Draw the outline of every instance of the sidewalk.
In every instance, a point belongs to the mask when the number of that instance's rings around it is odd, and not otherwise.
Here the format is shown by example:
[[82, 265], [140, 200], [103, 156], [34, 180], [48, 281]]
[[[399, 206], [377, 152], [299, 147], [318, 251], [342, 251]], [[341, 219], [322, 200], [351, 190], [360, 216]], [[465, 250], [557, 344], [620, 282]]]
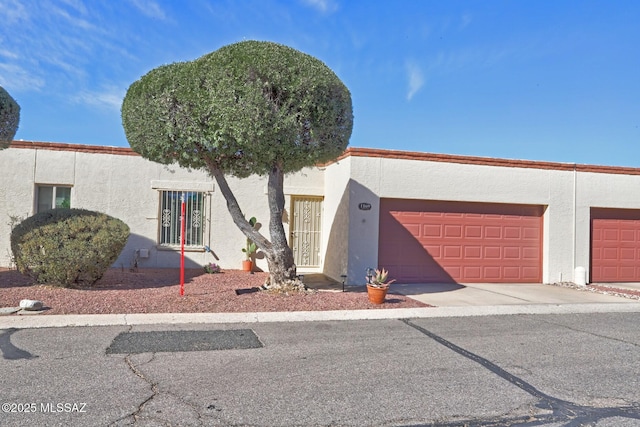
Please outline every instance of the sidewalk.
[[[616, 296], [559, 286], [536, 284], [483, 284], [407, 284], [394, 285], [394, 290], [424, 303], [441, 307], [457, 307], [506, 305], [571, 304], [612, 304], [639, 303], [640, 301]], [[624, 284], [609, 284], [614, 287], [640, 291], [640, 283], [626, 283]]]
[[[632, 299], [557, 286], [537, 284], [416, 284], [408, 285], [393, 284], [392, 292], [400, 293], [435, 307], [396, 309], [273, 312], [253, 313], [191, 313], [169, 314], [162, 313], [146, 314], [70, 315], [46, 315], [40, 314], [13, 316], [0, 316], [0, 329], [15, 328], [42, 328], [51, 327], [162, 324], [216, 323], [292, 322], [305, 321], [362, 320], [409, 318], [454, 317], [523, 314], [552, 314], [618, 312], [640, 312], [640, 301]], [[640, 291], [640, 284], [616, 284], [615, 286]], [[330, 290], [341, 291], [341, 284]]]

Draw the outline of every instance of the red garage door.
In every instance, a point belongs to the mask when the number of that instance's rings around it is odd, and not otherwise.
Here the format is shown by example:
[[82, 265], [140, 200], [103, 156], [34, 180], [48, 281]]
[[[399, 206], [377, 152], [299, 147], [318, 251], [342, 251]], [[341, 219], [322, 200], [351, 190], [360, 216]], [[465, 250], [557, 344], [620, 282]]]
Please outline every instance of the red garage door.
[[391, 276], [404, 283], [429, 282], [490, 283], [541, 283], [542, 215], [544, 208], [540, 206], [445, 202], [396, 199], [381, 199], [378, 265], [389, 270]]
[[591, 282], [640, 282], [640, 210], [606, 209], [600, 209], [592, 208], [591, 213]]

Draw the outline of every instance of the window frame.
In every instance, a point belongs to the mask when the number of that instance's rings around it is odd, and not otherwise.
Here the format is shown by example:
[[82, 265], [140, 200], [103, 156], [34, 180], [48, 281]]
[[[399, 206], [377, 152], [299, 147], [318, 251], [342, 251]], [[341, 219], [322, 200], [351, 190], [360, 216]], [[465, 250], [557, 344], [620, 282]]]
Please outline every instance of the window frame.
[[[190, 190], [178, 190], [162, 188], [158, 190], [158, 221], [157, 244], [160, 249], [175, 249], [180, 248], [180, 221], [181, 197], [184, 195], [187, 199], [195, 194], [196, 200], [186, 200], [186, 218], [187, 218], [185, 238], [185, 250], [192, 250], [201, 251], [205, 249], [206, 229], [207, 200], [208, 194], [206, 191]], [[193, 238], [194, 232], [199, 233]]]
[[[34, 209], [35, 213], [43, 212], [47, 210], [63, 208], [71, 208], [72, 185], [45, 184], [41, 184], [35, 183], [35, 194]], [[52, 188], [51, 199], [49, 204], [49, 208], [43, 209], [41, 211], [41, 188]], [[62, 201], [68, 201], [68, 206], [58, 206], [57, 199], [57, 194], [59, 189], [64, 189], [69, 191], [68, 198], [66, 198]]]

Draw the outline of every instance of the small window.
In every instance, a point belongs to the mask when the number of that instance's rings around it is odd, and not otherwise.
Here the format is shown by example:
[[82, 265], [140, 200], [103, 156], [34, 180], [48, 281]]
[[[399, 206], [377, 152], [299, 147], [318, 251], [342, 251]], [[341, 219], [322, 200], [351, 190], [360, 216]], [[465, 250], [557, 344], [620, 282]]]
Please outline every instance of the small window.
[[185, 202], [185, 247], [203, 247], [203, 234], [204, 207], [205, 193], [199, 192], [175, 191], [160, 191], [160, 199], [159, 244], [165, 246], [180, 246], [181, 210], [181, 204], [183, 197]]
[[43, 185], [39, 185], [37, 188], [37, 212], [41, 212], [46, 210], [58, 208], [70, 208], [71, 206], [70, 199], [71, 201], [71, 187]]

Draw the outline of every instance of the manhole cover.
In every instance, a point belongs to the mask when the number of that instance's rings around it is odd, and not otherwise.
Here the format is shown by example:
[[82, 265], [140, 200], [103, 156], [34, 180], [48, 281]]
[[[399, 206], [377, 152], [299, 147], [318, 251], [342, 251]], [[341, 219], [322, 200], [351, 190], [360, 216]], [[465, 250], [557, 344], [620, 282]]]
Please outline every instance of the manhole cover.
[[156, 352], [176, 352], [245, 349], [264, 347], [251, 329], [238, 329], [236, 330], [192, 331], [161, 331], [139, 332], [125, 332], [118, 335], [107, 349], [106, 354], [122, 354]]

